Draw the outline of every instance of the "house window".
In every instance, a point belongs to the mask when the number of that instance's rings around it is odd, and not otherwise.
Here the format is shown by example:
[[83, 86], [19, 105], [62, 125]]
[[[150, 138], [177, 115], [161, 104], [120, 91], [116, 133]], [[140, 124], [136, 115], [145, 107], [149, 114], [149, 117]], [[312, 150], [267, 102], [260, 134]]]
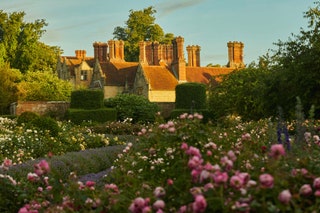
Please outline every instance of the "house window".
[[88, 76], [87, 71], [83, 70], [81, 70], [81, 74], [80, 77], [81, 81], [86, 81], [87, 79], [87, 74]]

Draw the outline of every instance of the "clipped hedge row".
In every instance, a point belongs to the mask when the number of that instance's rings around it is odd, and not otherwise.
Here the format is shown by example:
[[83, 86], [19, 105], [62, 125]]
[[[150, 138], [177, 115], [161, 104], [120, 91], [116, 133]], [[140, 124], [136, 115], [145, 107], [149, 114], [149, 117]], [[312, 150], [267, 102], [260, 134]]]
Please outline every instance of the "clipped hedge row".
[[104, 101], [104, 94], [102, 90], [76, 90], [78, 91], [73, 91], [71, 95], [71, 99], [70, 108], [85, 109], [94, 109], [103, 108], [104, 104], [103, 99]]
[[176, 86], [175, 93], [176, 91], [176, 109], [191, 109], [189, 108], [196, 109], [205, 109], [206, 107], [206, 87], [204, 84], [200, 83], [184, 83]]
[[94, 122], [103, 123], [109, 121], [115, 121], [117, 118], [117, 113], [116, 109], [110, 108], [88, 109], [77, 109], [69, 108], [67, 111], [66, 115], [67, 119], [76, 124], [80, 124], [85, 121], [90, 121]]

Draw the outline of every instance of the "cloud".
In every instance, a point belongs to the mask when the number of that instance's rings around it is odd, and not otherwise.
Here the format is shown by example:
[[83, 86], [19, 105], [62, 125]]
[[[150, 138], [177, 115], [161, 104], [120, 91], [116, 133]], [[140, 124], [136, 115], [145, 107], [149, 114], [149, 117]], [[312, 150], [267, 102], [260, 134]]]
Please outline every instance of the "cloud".
[[174, 11], [182, 9], [193, 6], [199, 4], [200, 4], [206, 1], [207, 0], [180, 0], [172, 1], [173, 0], [165, 2], [159, 4], [156, 6], [159, 10], [161, 14], [160, 15], [160, 16], [164, 16], [174, 12]]

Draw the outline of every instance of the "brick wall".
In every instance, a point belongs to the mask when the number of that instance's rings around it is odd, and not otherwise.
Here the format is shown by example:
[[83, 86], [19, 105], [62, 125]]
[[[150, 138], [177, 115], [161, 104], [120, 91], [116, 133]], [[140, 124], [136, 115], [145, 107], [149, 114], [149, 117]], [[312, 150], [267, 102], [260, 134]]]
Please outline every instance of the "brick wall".
[[40, 115], [48, 115], [48, 114], [56, 117], [57, 118], [62, 118], [65, 114], [66, 110], [69, 108], [70, 104], [69, 102], [59, 101], [28, 101], [24, 102], [18, 102], [18, 103], [15, 111], [17, 116], [24, 112], [29, 111], [34, 112]]

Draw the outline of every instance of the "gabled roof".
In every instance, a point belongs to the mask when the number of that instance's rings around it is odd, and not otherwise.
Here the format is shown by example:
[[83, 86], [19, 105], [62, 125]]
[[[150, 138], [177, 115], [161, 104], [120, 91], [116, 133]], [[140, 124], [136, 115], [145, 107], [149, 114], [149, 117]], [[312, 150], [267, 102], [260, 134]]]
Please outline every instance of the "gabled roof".
[[105, 63], [100, 63], [102, 71], [103, 71], [106, 77], [106, 82], [105, 82], [107, 86], [123, 86], [126, 84], [131, 87], [133, 85], [135, 77], [136, 72], [138, 67], [138, 63], [136, 62], [103, 62]]
[[83, 59], [75, 57], [76, 56], [62, 56], [64, 57], [60, 57], [62, 58], [62, 63], [65, 59], [65, 61], [67, 65], [67, 66], [71, 66], [73, 67], [79, 65], [83, 60], [87, 62], [88, 64], [88, 65], [92, 66], [94, 63], [94, 58], [92, 57], [87, 57]]
[[[187, 65], [186, 70], [187, 82], [196, 82], [201, 83], [208, 84], [212, 78], [212, 76], [216, 76], [228, 74], [234, 70], [234, 68], [224, 67], [188, 67]], [[218, 76], [218, 81], [221, 80]]]
[[149, 88], [152, 90], [175, 90], [175, 88], [178, 83], [177, 79], [174, 76], [169, 69], [168, 69], [164, 66], [157, 66], [151, 65], [153, 66], [148, 66], [144, 65], [146, 66], [142, 66], [146, 79], [149, 83]]

